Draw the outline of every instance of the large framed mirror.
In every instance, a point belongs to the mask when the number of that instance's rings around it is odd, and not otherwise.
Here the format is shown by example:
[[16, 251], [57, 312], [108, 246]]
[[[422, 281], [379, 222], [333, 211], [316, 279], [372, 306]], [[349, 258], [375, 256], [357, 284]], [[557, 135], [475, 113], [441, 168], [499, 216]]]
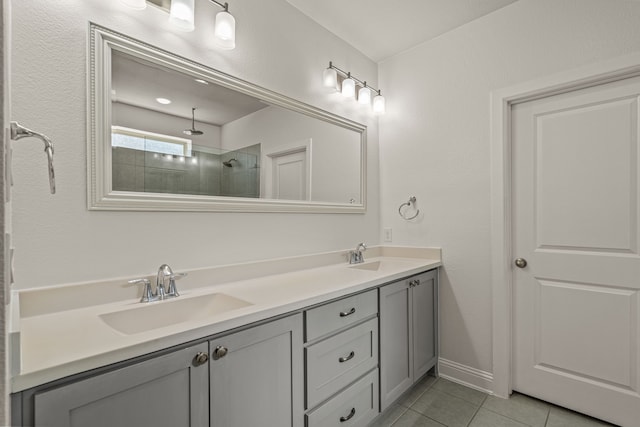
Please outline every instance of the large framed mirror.
[[88, 166], [88, 208], [94, 210], [362, 213], [366, 211], [366, 126], [290, 98], [91, 23], [89, 59]]

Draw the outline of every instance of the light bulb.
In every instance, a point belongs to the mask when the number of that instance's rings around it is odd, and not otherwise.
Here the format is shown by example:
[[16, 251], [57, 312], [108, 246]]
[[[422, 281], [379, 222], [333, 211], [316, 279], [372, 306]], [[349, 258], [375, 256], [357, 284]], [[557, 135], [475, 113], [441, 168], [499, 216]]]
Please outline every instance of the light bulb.
[[341, 91], [343, 96], [347, 98], [353, 98], [355, 95], [355, 81], [349, 77], [345, 79], [344, 79], [342, 83], [342, 89]]
[[171, 0], [170, 16], [169, 21], [178, 29], [182, 31], [189, 32], [193, 31], [195, 29], [194, 18], [194, 0]]
[[133, 9], [140, 10], [146, 9], [147, 5], [146, 0], [120, 0], [120, 2], [129, 7]]
[[221, 11], [216, 15], [214, 27], [214, 33], [216, 44], [223, 49], [230, 50], [235, 48], [235, 19], [228, 11]]
[[386, 105], [385, 98], [379, 94], [373, 98], [373, 112], [377, 114], [384, 114], [386, 110]]
[[366, 86], [361, 88], [358, 92], [358, 102], [361, 104], [370, 104], [371, 102], [371, 90], [367, 87]]
[[336, 70], [331, 68], [328, 68], [324, 70], [323, 75], [323, 83], [324, 87], [331, 88], [337, 91], [338, 82], [337, 79], [337, 74]]

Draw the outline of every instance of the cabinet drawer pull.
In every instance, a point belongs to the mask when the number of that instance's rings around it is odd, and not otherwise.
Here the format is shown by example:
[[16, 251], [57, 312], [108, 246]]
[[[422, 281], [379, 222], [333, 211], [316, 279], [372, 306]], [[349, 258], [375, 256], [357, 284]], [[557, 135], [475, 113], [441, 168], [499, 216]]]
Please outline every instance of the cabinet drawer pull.
[[212, 351], [212, 356], [214, 360], [217, 360], [224, 357], [228, 352], [228, 350], [226, 347], [222, 346], [217, 346], [213, 352]]
[[340, 422], [345, 422], [349, 420], [354, 416], [356, 412], [355, 408], [352, 408], [349, 414], [350, 415], [340, 417]]
[[353, 351], [351, 351], [349, 355], [345, 357], [340, 357], [339, 360], [340, 363], [343, 363], [350, 360], [355, 356], [355, 352]]
[[409, 286], [412, 287], [419, 286], [420, 284], [420, 280], [418, 279], [414, 280], [413, 280], [409, 282]]
[[193, 362], [194, 366], [199, 366], [204, 364], [208, 362], [209, 358], [207, 353], [202, 352], [198, 352], [194, 358]]
[[354, 314], [356, 311], [355, 307], [353, 307], [347, 312], [340, 312], [340, 317], [345, 317]]

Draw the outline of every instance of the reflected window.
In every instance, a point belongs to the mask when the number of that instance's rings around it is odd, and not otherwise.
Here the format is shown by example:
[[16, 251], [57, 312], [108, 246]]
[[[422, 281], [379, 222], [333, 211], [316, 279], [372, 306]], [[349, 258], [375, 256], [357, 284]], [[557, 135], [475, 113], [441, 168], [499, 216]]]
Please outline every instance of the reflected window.
[[192, 153], [192, 141], [188, 139], [148, 132], [140, 130], [116, 126], [112, 126], [112, 134], [111, 143], [114, 148], [118, 147], [162, 154], [191, 157]]

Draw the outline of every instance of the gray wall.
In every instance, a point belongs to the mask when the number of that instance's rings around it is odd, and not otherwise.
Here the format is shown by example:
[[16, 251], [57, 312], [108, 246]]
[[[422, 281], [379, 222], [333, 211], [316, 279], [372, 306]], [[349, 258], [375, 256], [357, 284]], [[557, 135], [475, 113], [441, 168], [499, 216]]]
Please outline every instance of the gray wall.
[[[618, 56], [640, 51], [640, 2], [624, 0], [520, 0], [506, 7], [386, 60], [380, 64], [380, 85], [385, 88], [389, 109], [380, 120], [380, 147], [381, 209], [382, 227], [393, 227], [394, 244], [438, 246], [443, 247], [444, 267], [441, 277], [441, 358], [485, 372], [492, 373], [492, 309], [490, 203], [490, 95], [492, 91]], [[416, 195], [422, 214], [417, 220], [407, 222], [398, 217], [397, 208], [410, 195]]]
[[2, 344], [0, 348], [0, 425], [8, 425], [8, 417], [9, 419], [7, 388], [8, 381], [7, 374], [7, 340], [5, 316], [5, 307], [6, 307], [9, 283], [8, 282], [5, 253], [6, 244], [5, 239], [5, 205], [4, 201], [5, 197], [5, 148], [6, 142], [4, 136], [6, 133], [4, 130], [8, 119], [5, 115], [9, 106], [6, 98], [5, 73], [6, 60], [5, 43], [6, 38], [5, 31], [8, 31], [4, 21], [4, 0], [0, 4], [0, 20], [3, 24], [0, 33], [0, 99], [4, 100], [0, 112], [0, 129], [3, 129], [2, 136], [0, 136], [2, 143], [0, 147], [0, 339]]
[[[139, 12], [128, 8], [118, 1], [93, 0], [52, 2], [37, 0], [12, 1], [12, 92], [14, 117], [51, 137], [56, 145], [56, 173], [58, 192], [54, 197], [47, 194], [46, 168], [33, 169], [34, 150], [19, 150], [14, 157], [13, 217], [16, 288], [42, 287], [68, 283], [152, 274], [164, 262], [179, 270], [351, 248], [358, 242], [377, 243], [379, 226], [378, 199], [378, 146], [376, 117], [360, 109], [358, 103], [346, 103], [327, 93], [321, 83], [322, 73], [330, 60], [360, 76], [375, 86], [377, 82], [377, 65], [354, 48], [313, 21], [284, 0], [245, 0], [234, 3], [232, 12], [237, 20], [237, 48], [231, 51], [220, 50], [211, 44], [214, 18], [218, 10], [206, 0], [196, 0], [196, 31], [189, 33], [178, 32], [169, 25], [167, 13], [153, 6]], [[88, 30], [91, 21], [203, 64], [364, 124], [368, 127], [368, 210], [366, 214], [290, 214], [175, 212], [101, 212], [87, 211], [86, 142], [87, 92], [86, 58]], [[170, 230], [171, 244], [160, 230]], [[33, 60], [46, 66], [34, 67]]]

